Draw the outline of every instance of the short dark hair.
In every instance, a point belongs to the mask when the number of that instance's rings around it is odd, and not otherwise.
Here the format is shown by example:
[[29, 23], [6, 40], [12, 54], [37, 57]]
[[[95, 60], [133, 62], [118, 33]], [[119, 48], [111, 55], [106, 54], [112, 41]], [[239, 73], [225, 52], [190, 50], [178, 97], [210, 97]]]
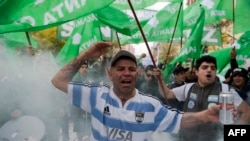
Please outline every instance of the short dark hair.
[[173, 73], [174, 75], [178, 75], [179, 73], [188, 71], [189, 69], [190, 68], [185, 68], [182, 66], [178, 66], [174, 68]]
[[236, 68], [233, 70], [232, 77], [235, 77], [236, 75], [241, 76], [247, 80], [248, 80], [248, 71], [244, 68]]
[[216, 58], [212, 56], [208, 55], [205, 55], [196, 60], [196, 64], [195, 67], [197, 71], [198, 69], [201, 65], [203, 62], [211, 63], [215, 64], [216, 69], [217, 67], [217, 65]]
[[145, 72], [149, 71], [153, 71], [154, 67], [155, 68], [153, 65], [147, 65], [145, 69]]

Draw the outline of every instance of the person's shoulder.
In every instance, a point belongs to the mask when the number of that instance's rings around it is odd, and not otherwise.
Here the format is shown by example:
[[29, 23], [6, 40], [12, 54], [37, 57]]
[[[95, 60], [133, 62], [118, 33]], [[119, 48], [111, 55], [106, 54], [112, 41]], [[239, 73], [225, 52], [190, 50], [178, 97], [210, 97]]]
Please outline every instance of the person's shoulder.
[[151, 94], [148, 94], [141, 91], [138, 91], [139, 102], [144, 103], [146, 103], [154, 105], [161, 103], [161, 100], [157, 97]]
[[174, 81], [169, 84], [168, 85], [169, 88], [173, 88], [175, 85], [175, 81]]
[[193, 87], [191, 86], [198, 84], [194, 82], [189, 82], [191, 83], [184, 83], [183, 85], [176, 87], [172, 88], [175, 89], [185, 89]]

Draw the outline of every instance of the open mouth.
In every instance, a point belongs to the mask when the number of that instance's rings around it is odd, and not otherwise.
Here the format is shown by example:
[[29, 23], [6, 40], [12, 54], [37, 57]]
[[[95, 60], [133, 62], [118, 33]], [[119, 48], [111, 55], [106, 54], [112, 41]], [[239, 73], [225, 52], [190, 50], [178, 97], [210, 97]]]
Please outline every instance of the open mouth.
[[207, 78], [211, 78], [212, 77], [211, 74], [207, 74], [206, 76]]
[[125, 85], [131, 84], [133, 82], [130, 80], [122, 80], [121, 83]]

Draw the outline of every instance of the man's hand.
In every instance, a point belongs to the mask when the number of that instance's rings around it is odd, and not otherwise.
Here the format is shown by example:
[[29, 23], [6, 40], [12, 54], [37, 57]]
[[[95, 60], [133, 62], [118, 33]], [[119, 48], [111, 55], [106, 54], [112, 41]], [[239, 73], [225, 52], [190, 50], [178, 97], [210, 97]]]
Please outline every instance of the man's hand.
[[[219, 105], [216, 105], [212, 106], [206, 110], [200, 113], [202, 114], [200, 115], [201, 117], [202, 122], [218, 122], [219, 120], [219, 111], [221, 110], [221, 106]], [[237, 117], [238, 112], [237, 111], [237, 107], [235, 106], [232, 114], [233, 114], [234, 121], [237, 121], [238, 119], [238, 115]]]
[[219, 112], [221, 108], [221, 106], [219, 105], [216, 105], [212, 106], [203, 112], [201, 112], [201, 121], [204, 122], [218, 122], [219, 120]]
[[236, 49], [234, 48], [233, 47], [230, 53], [230, 57], [231, 59], [235, 59], [236, 57]]
[[86, 55], [87, 53], [88, 57], [89, 58], [98, 58], [103, 55], [107, 53], [108, 52], [108, 48], [112, 46], [113, 44], [110, 42], [98, 42], [96, 43], [95, 43], [91, 46], [86, 51], [84, 54]]
[[87, 61], [89, 59], [98, 58], [102, 55], [107, 53], [108, 49], [108, 48], [112, 46], [112, 43], [110, 42], [97, 42], [99, 43], [95, 43], [91, 46], [84, 52], [82, 53], [76, 58], [66, 65], [54, 76], [52, 80], [52, 84], [57, 88], [61, 90], [66, 93], [68, 92], [68, 84], [72, 79], [81, 66], [83, 62]]

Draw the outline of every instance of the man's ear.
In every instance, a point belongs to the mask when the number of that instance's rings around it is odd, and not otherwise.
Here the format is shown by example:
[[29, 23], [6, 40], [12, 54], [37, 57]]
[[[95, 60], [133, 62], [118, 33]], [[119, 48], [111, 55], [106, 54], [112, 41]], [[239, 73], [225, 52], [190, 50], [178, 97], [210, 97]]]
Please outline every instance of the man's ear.
[[108, 68], [106, 69], [109, 79], [112, 80], [112, 75], [111, 68]]
[[198, 76], [197, 73], [198, 75], [199, 68], [197, 69], [195, 69], [195, 75]]

